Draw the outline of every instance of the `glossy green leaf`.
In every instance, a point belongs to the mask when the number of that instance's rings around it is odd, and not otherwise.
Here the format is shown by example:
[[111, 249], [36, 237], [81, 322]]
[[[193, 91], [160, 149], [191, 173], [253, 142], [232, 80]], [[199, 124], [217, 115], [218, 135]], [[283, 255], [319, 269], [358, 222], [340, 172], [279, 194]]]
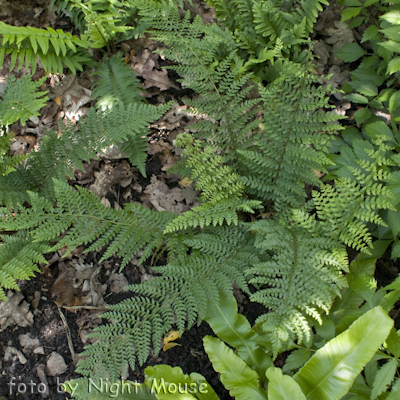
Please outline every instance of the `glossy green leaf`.
[[306, 398], [302, 392], [299, 386], [292, 377], [282, 374], [281, 368], [269, 367], [266, 374], [269, 380], [268, 391], [268, 400], [306, 400]]
[[381, 307], [376, 307], [363, 315], [352, 324], [349, 329], [332, 340], [314, 354], [313, 356], [299, 372], [294, 377], [295, 381], [299, 384], [303, 392], [309, 400], [338, 400], [348, 392], [357, 376], [365, 365], [373, 356], [388, 335], [393, 325], [393, 321]]
[[369, 100], [364, 96], [358, 93], [351, 93], [344, 96], [343, 97], [349, 101], [361, 104], [368, 104]]
[[356, 16], [360, 13], [361, 9], [361, 7], [348, 7], [343, 10], [341, 16], [341, 22], [347, 21], [348, 20]]
[[267, 395], [264, 390], [260, 387], [258, 374], [247, 365], [241, 358], [234, 354], [232, 350], [223, 343], [220, 339], [209, 336], [203, 338], [204, 347], [213, 365], [213, 367], [220, 375], [220, 379], [227, 390], [229, 390], [231, 396], [239, 400], [246, 400], [250, 399], [255, 400], [267, 399]]
[[400, 241], [396, 241], [392, 246], [391, 257], [392, 260], [396, 260], [396, 259], [400, 258]]
[[381, 120], [370, 123], [368, 123], [365, 127], [365, 129], [368, 135], [373, 139], [377, 138], [377, 136], [384, 135], [391, 139], [393, 138], [393, 135], [391, 129]]
[[374, 25], [370, 25], [364, 32], [362, 38], [361, 43], [373, 39], [378, 35], [379, 31], [378, 32], [378, 27]]
[[400, 330], [396, 332], [395, 329], [392, 329], [387, 339], [386, 338], [386, 343], [390, 352], [395, 358], [399, 358], [400, 356]]
[[396, 25], [400, 25], [400, 11], [398, 10], [394, 10], [396, 11], [389, 12], [379, 17], [381, 19], [383, 19], [391, 23]]
[[392, 74], [400, 70], [400, 57], [395, 57], [395, 58], [391, 60], [388, 64], [387, 71], [388, 74]]
[[364, 301], [361, 295], [354, 290], [353, 283], [358, 275], [362, 273], [371, 276], [373, 276], [375, 272], [376, 259], [372, 258], [366, 258], [362, 259], [355, 259], [350, 265], [350, 273], [345, 276], [348, 284], [348, 288], [344, 289], [340, 298], [336, 299], [332, 307], [330, 315], [332, 316], [336, 325], [337, 332], [341, 332], [346, 329], [347, 329], [348, 325], [342, 321], [350, 314], [359, 308], [359, 307]]
[[206, 315], [205, 320], [211, 327], [216, 335], [222, 340], [237, 350], [237, 354], [252, 368], [256, 370], [262, 380], [265, 376], [265, 371], [273, 365], [272, 358], [263, 351], [255, 340], [258, 335], [252, 328], [247, 319], [242, 315], [237, 313], [237, 302], [233, 295], [227, 296], [220, 290], [220, 302], [213, 305], [212, 314]]
[[389, 105], [388, 109], [391, 114], [399, 107], [400, 107], [400, 91], [396, 91], [395, 93], [391, 95], [389, 101]]
[[357, 81], [353, 82], [350, 82], [350, 85], [356, 90], [363, 95], [368, 96], [375, 96], [378, 94], [378, 90], [377, 86], [369, 82], [364, 82]]

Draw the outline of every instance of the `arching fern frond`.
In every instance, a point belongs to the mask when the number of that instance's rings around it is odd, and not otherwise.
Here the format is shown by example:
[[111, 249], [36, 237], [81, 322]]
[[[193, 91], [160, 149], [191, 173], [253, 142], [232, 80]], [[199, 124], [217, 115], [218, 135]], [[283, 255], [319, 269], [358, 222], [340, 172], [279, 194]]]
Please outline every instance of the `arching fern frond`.
[[49, 132], [42, 140], [38, 151], [31, 153], [25, 165], [17, 167], [15, 171], [4, 177], [0, 177], [0, 202], [10, 207], [30, 200], [26, 190], [37, 192], [40, 187], [40, 195], [55, 200], [53, 178], [63, 180], [69, 178], [74, 179], [74, 169], [84, 170], [82, 161], [90, 162], [90, 159], [97, 159], [96, 154], [109, 146], [124, 142], [122, 149], [127, 155], [133, 165], [137, 166], [140, 171], [145, 175], [145, 162], [147, 155], [147, 141], [148, 125], [163, 114], [170, 107], [170, 103], [158, 107], [135, 102], [127, 106], [115, 106], [110, 112], [96, 112], [91, 108], [84, 121], [80, 122], [79, 130], [72, 123], [66, 126], [61, 121], [60, 126], [60, 136], [58, 132]]
[[188, 329], [196, 322], [200, 323], [204, 317], [208, 307], [212, 307], [218, 300], [220, 291], [231, 294], [233, 280], [243, 290], [248, 293], [248, 288], [242, 270], [258, 259], [252, 248], [251, 237], [243, 227], [224, 229], [221, 236], [221, 230], [211, 229], [185, 242], [194, 249], [186, 259], [174, 262], [162, 267], [153, 267], [161, 276], [137, 285], [132, 285], [128, 288], [139, 295], [112, 306], [103, 316], [113, 322], [108, 325], [97, 327], [91, 337], [99, 339], [97, 343], [87, 346], [82, 354], [85, 358], [79, 362], [77, 371], [84, 375], [99, 376], [116, 378], [129, 366], [134, 370], [136, 358], [142, 366], [148, 357], [151, 345], [157, 354], [161, 346], [161, 339], [175, 323], [180, 331]]
[[300, 207], [306, 195], [304, 188], [305, 183], [319, 186], [319, 179], [314, 171], [323, 171], [331, 162], [325, 155], [333, 134], [340, 130], [340, 125], [331, 123], [339, 118], [336, 114], [325, 112], [323, 108], [330, 108], [327, 95], [331, 91], [315, 86], [319, 78], [310, 72], [310, 65], [303, 66], [285, 61], [281, 76], [265, 88], [260, 85], [259, 89], [263, 102], [264, 117], [260, 131], [254, 133], [251, 137], [252, 144], [237, 150], [242, 181], [246, 186], [246, 191], [264, 200], [273, 200], [275, 209], [284, 209], [288, 207]]
[[250, 296], [250, 300], [262, 304], [271, 311], [257, 318], [256, 323], [262, 325], [264, 331], [269, 332], [275, 358], [281, 350], [284, 342], [296, 339], [300, 342], [310, 339], [311, 331], [310, 320], [321, 322], [321, 312], [329, 312], [334, 297], [340, 295], [340, 289], [347, 285], [341, 271], [347, 271], [347, 258], [345, 248], [337, 241], [312, 235], [309, 231], [297, 225], [271, 220], [253, 222], [248, 228], [256, 235], [255, 247], [266, 252], [267, 260], [259, 263], [250, 268], [246, 272], [250, 277], [249, 283], [262, 288]]
[[309, 215], [299, 212], [295, 212], [295, 218], [301, 225], [316, 228], [319, 235], [337, 240], [339, 239], [348, 246], [368, 254], [372, 245], [372, 237], [367, 224], [371, 223], [383, 226], [387, 226], [379, 214], [379, 210], [396, 210], [392, 203], [394, 196], [386, 184], [395, 181], [387, 167], [395, 165], [393, 161], [385, 156], [393, 148], [386, 144], [389, 138], [382, 135], [372, 141], [377, 149], [364, 149], [369, 159], [360, 159], [356, 160], [357, 167], [348, 167], [352, 177], [338, 178], [333, 186], [327, 184], [323, 185], [320, 192], [314, 190], [312, 193], [317, 215]]
[[195, 180], [196, 189], [202, 192], [201, 198], [202, 202], [201, 206], [195, 207], [173, 220], [167, 227], [165, 232], [171, 232], [177, 230], [186, 229], [189, 227], [202, 227], [212, 225], [221, 225], [225, 222], [229, 225], [233, 224], [237, 225], [239, 221], [238, 211], [242, 211], [254, 213], [254, 208], [262, 208], [261, 203], [256, 200], [248, 200], [243, 197], [244, 186], [240, 181], [240, 176], [233, 172], [232, 168], [228, 165], [224, 165], [225, 159], [220, 155], [215, 154], [215, 150], [210, 147], [203, 148], [202, 142], [198, 140], [193, 140], [193, 137], [187, 134], [180, 134], [175, 142], [175, 146], [184, 148], [182, 156], [185, 158], [187, 167], [190, 169], [190, 179]]
[[107, 245], [107, 249], [100, 261], [105, 260], [113, 254], [123, 258], [121, 269], [126, 266], [133, 257], [140, 250], [144, 250], [140, 263], [149, 257], [152, 249], [161, 248], [167, 238], [163, 233], [166, 226], [174, 218], [176, 214], [166, 212], [158, 213], [136, 203], [132, 203], [120, 210], [115, 210], [104, 207], [97, 196], [88, 190], [79, 187], [75, 190], [64, 182], [56, 181], [54, 185], [55, 196], [58, 206], [54, 208], [53, 202], [38, 196], [38, 194], [29, 192], [31, 208], [20, 207], [13, 217], [8, 210], [3, 209], [0, 221], [0, 229], [17, 230], [29, 229], [31, 236], [35, 242], [45, 242], [56, 241], [60, 233], [65, 233], [63, 238], [54, 246], [53, 250], [66, 246], [71, 251], [82, 244], [92, 244], [84, 252], [97, 250]]

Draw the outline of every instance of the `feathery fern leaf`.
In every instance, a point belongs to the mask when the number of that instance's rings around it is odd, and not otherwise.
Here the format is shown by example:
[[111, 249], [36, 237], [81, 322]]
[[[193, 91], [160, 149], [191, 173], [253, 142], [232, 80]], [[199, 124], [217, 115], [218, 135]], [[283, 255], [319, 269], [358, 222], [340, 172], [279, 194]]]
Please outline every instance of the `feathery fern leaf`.
[[147, 127], [150, 123], [161, 116], [171, 105], [167, 104], [157, 107], [140, 103], [132, 103], [126, 107], [117, 105], [111, 110], [107, 112], [95, 112], [92, 108], [89, 112], [84, 121], [80, 122], [79, 131], [73, 124], [65, 125], [60, 123], [61, 136], [56, 132], [49, 132], [42, 140], [38, 151], [31, 153], [25, 166], [18, 166], [15, 171], [4, 177], [0, 176], [0, 203], [11, 207], [29, 200], [28, 190], [35, 192], [40, 189], [40, 195], [55, 200], [53, 178], [62, 180], [68, 178], [74, 179], [74, 169], [84, 170], [82, 162], [97, 158], [96, 154], [111, 145], [124, 142], [122, 149], [127, 155], [132, 163], [145, 175], [145, 162], [147, 154]]
[[185, 134], [180, 134], [175, 142], [176, 147], [184, 147], [183, 156], [185, 158], [187, 167], [190, 168], [190, 178], [196, 181], [195, 185], [197, 190], [201, 190], [203, 203], [199, 206], [195, 207], [173, 220], [166, 228], [166, 233], [191, 227], [202, 227], [212, 225], [221, 225], [226, 221], [228, 225], [232, 224], [237, 225], [239, 221], [237, 211], [243, 211], [254, 213], [254, 208], [262, 208], [261, 203], [256, 200], [246, 200], [242, 195], [244, 185], [240, 182], [240, 178], [232, 169], [229, 165], [224, 165], [224, 157], [216, 154], [211, 147], [202, 148], [202, 143], [198, 140], [194, 141], [192, 136]]
[[9, 289], [20, 290], [15, 280], [19, 279], [24, 280], [29, 280], [35, 273], [40, 271], [37, 266], [38, 263], [45, 263], [48, 261], [42, 255], [50, 251], [51, 246], [44, 241], [34, 242], [27, 232], [22, 231], [12, 235], [1, 235], [0, 238], [3, 242], [0, 246], [0, 300], [6, 301], [7, 299], [4, 289]]
[[39, 110], [46, 104], [48, 97], [42, 97], [48, 92], [38, 92], [38, 90], [44, 82], [46, 78], [43, 78], [37, 81], [32, 81], [30, 76], [26, 75], [20, 79], [16, 80], [15, 76], [11, 75], [8, 78], [4, 91], [1, 96], [3, 100], [0, 100], [0, 125], [10, 125], [19, 120], [23, 126], [30, 117], [39, 115]]
[[337, 179], [334, 185], [323, 185], [320, 192], [312, 191], [313, 198], [318, 218], [318, 223], [313, 215], [307, 215], [297, 211], [294, 218], [304, 226], [313, 227], [318, 230], [319, 235], [335, 239], [339, 239], [348, 246], [366, 253], [370, 253], [369, 249], [372, 245], [372, 237], [366, 224], [371, 223], [386, 226], [386, 224], [380, 216], [378, 212], [383, 209], [396, 210], [392, 203], [393, 194], [385, 184], [393, 179], [387, 167], [396, 164], [385, 156], [392, 148], [385, 143], [389, 138], [382, 135], [371, 141], [376, 145], [376, 149], [364, 149], [370, 160], [357, 160], [357, 167], [349, 167], [353, 178], [343, 178]]
[[96, 107], [104, 110], [108, 108], [112, 108], [115, 103], [120, 103], [126, 106], [131, 103], [136, 102], [143, 99], [140, 95], [141, 88], [140, 83], [135, 74], [126, 63], [123, 62], [122, 55], [119, 53], [114, 55], [108, 60], [104, 60], [98, 64], [98, 70], [93, 75], [99, 75], [100, 79], [95, 83], [95, 87], [92, 94], [93, 98], [100, 98], [97, 103]]
[[17, 230], [29, 229], [31, 237], [36, 241], [43, 242], [55, 241], [61, 233], [65, 233], [64, 237], [54, 246], [53, 250], [66, 246], [71, 251], [82, 244], [92, 243], [90, 247], [85, 250], [87, 252], [97, 250], [106, 245], [107, 249], [100, 262], [108, 258], [113, 254], [122, 257], [121, 269], [126, 266], [139, 250], [143, 250], [143, 254], [139, 262], [141, 263], [148, 258], [153, 248], [161, 248], [165, 239], [163, 232], [167, 224], [174, 218], [175, 214], [171, 213], [159, 213], [152, 211], [141, 205], [135, 203], [131, 203], [121, 210], [108, 209], [103, 206], [97, 196], [88, 190], [78, 187], [76, 191], [66, 183], [55, 180], [54, 189], [57, 205], [56, 209], [52, 202], [39, 196], [37, 193], [29, 192], [31, 208], [19, 207], [18, 212], [12, 217], [8, 211], [3, 209], [0, 221], [0, 229]]
[[231, 295], [232, 284], [234, 280], [243, 291], [249, 293], [243, 270], [258, 260], [252, 244], [251, 237], [242, 226], [231, 228], [206, 228], [205, 232], [185, 241], [193, 250], [185, 259], [173, 261], [164, 267], [153, 267], [161, 276], [137, 285], [132, 285], [128, 288], [139, 295], [108, 307], [110, 311], [102, 315], [113, 323], [97, 327], [91, 337], [99, 339], [97, 343], [87, 346], [83, 354], [85, 358], [79, 362], [77, 371], [81, 374], [117, 378], [128, 365], [134, 370], [136, 358], [142, 365], [148, 357], [151, 344], [158, 353], [162, 338], [175, 322], [180, 331], [190, 328], [196, 321], [200, 323], [206, 314], [208, 307], [212, 307], [219, 299], [219, 290]]
[[313, 85], [319, 80], [316, 76], [310, 72], [310, 65], [303, 67], [293, 63], [285, 62], [282, 75], [266, 88], [259, 87], [264, 106], [264, 117], [260, 131], [253, 134], [250, 139], [253, 144], [237, 150], [240, 172], [243, 177], [242, 181], [246, 186], [246, 191], [264, 200], [273, 200], [276, 210], [300, 206], [306, 196], [304, 188], [305, 183], [318, 186], [320, 181], [314, 171], [318, 170], [323, 171], [331, 162], [326, 155], [331, 136], [340, 129], [340, 125], [329, 123], [339, 119], [335, 114], [325, 112], [323, 108], [330, 108], [327, 95], [330, 91]]
[[147, 139], [148, 125], [162, 116], [170, 108], [172, 103], [163, 104], [158, 107], [137, 102], [129, 102], [126, 106], [117, 102], [112, 109], [96, 113], [92, 112], [87, 115], [80, 129], [83, 138], [86, 132], [93, 134], [95, 132], [99, 137], [95, 140], [99, 145], [101, 142], [104, 148], [111, 144], [123, 143], [122, 151], [129, 157], [131, 164], [137, 167], [144, 177], [146, 176], [145, 169], [145, 162], [147, 155]]
[[347, 285], [341, 271], [347, 271], [347, 258], [344, 246], [340, 242], [322, 237], [315, 237], [304, 228], [296, 224], [289, 224], [272, 220], [265, 220], [252, 223], [249, 228], [256, 236], [255, 247], [264, 251], [269, 255], [268, 259], [255, 265], [247, 270], [246, 274], [250, 276], [249, 283], [263, 287], [250, 296], [251, 301], [259, 302], [272, 311], [257, 318], [256, 323], [262, 325], [265, 332], [271, 332], [270, 339], [272, 343], [275, 358], [280, 351], [284, 343], [291, 339], [296, 339], [300, 342], [305, 339], [309, 340], [311, 335], [310, 318], [321, 323], [321, 312], [329, 313], [334, 297], [340, 295], [340, 289]]

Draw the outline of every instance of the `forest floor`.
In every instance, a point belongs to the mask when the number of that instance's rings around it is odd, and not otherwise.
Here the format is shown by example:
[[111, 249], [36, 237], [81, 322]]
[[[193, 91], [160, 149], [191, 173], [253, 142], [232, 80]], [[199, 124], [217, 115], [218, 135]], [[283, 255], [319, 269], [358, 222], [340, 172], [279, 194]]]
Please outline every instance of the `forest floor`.
[[[87, 335], [103, 321], [99, 318], [106, 304], [114, 304], [130, 296], [124, 289], [125, 285], [144, 282], [154, 273], [148, 264], [138, 266], [136, 256], [123, 271], [119, 271], [120, 259], [112, 258], [100, 264], [101, 252], [84, 253], [84, 247], [79, 247], [64, 259], [62, 250], [48, 257], [48, 264], [43, 266], [40, 274], [30, 281], [20, 282], [21, 294], [9, 293], [9, 302], [0, 304], [0, 317], [7, 306], [15, 318], [0, 318], [0, 395], [8, 399], [64, 399], [69, 397], [61, 388], [62, 382], [79, 376], [73, 372], [80, 353], [89, 341]], [[166, 115], [151, 126], [146, 168], [147, 178], [142, 177], [136, 168], [132, 167], [117, 148], [107, 150], [85, 167], [85, 171], [75, 171], [75, 181], [71, 179], [71, 184], [77, 184], [95, 192], [106, 206], [117, 209], [127, 202], [138, 201], [152, 209], [182, 212], [196, 204], [197, 193], [188, 182], [168, 173], [167, 169], [179, 159], [180, 151], [173, 146], [173, 141], [195, 117], [189, 113], [182, 100], [193, 93], [181, 88], [174, 73], [161, 68], [169, 63], [152, 51], [162, 45], [147, 38], [120, 43], [117, 48], [125, 53], [126, 61], [141, 79], [145, 96], [151, 104], [158, 104], [172, 100], [175, 104]], [[95, 78], [87, 71], [76, 76], [70, 75], [63, 76], [51, 75], [42, 89], [49, 90], [49, 101], [41, 111], [40, 117], [31, 118], [24, 127], [14, 123], [15, 141], [11, 149], [14, 154], [23, 154], [35, 149], [48, 129], [57, 130], [57, 120], [66, 118], [76, 122], [95, 104], [91, 99], [91, 88]], [[362, 28], [350, 30], [345, 23], [340, 23], [340, 7], [332, 4], [321, 12], [313, 31], [314, 51], [319, 58], [315, 68], [323, 83], [339, 89], [348, 79], [352, 64], [344, 64], [332, 54], [346, 43], [361, 39]], [[202, 338], [213, 331], [204, 323], [199, 327], [194, 327], [177, 340], [179, 345], [150, 358], [148, 362], [127, 377], [132, 380], [143, 382], [145, 366], [162, 363], [181, 367], [185, 373], [198, 372], [205, 376], [222, 400], [231, 398], [219, 381], [203, 348]], [[49, 0], [0, 0], [0, 21], [19, 26], [51, 27], [69, 30], [73, 27], [66, 16], [48, 8]], [[379, 286], [389, 284], [399, 273], [399, 264], [394, 264], [386, 254], [378, 263], [376, 277]], [[338, 92], [330, 98], [337, 113], [348, 117], [346, 124], [354, 124], [353, 115], [356, 110]], [[253, 323], [262, 310], [260, 305], [249, 303], [248, 298], [240, 292], [235, 292], [241, 312]], [[214, 12], [202, 1], [195, 0], [190, 8], [192, 15], [199, 14], [205, 22], [213, 22]], [[22, 71], [9, 71], [9, 59], [0, 71], [0, 95], [7, 77], [10, 73], [20, 76]], [[34, 79], [46, 74], [39, 64]], [[283, 366], [285, 355], [276, 360], [276, 366]], [[321, 76], [331, 74], [329, 80]], [[397, 317], [396, 324], [399, 329], [400, 321]], [[398, 316], [395, 308], [392, 317]], [[163, 265], [162, 257], [157, 263]]]

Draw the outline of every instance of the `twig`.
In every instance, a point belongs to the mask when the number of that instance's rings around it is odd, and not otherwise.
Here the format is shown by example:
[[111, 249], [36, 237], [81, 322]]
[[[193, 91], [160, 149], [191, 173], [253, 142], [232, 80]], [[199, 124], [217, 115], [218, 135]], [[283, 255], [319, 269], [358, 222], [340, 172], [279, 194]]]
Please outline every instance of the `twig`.
[[67, 321], [60, 307], [58, 305], [58, 310], [61, 318], [66, 329], [67, 333], [67, 339], [69, 348], [72, 358], [74, 364], [76, 364], [76, 356], [74, 350], [72, 341], [71, 334]]

